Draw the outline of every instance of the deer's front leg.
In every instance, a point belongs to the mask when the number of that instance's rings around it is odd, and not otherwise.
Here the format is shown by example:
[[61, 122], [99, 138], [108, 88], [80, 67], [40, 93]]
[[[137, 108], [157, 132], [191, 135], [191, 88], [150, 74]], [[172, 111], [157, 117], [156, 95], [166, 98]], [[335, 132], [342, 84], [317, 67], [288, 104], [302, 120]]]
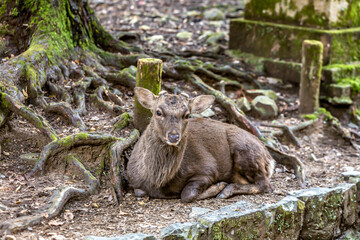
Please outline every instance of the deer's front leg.
[[181, 201], [184, 202], [191, 202], [197, 199], [198, 195], [202, 193], [208, 186], [210, 184], [199, 181], [192, 181], [194, 182], [189, 182], [183, 189], [181, 193]]

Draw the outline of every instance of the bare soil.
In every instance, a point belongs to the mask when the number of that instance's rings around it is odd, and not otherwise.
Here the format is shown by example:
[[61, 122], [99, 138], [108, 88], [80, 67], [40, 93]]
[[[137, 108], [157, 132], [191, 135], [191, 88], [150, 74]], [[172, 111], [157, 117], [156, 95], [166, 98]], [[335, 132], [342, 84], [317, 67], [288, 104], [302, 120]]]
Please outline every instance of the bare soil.
[[[238, 201], [243, 200], [261, 205], [273, 203], [283, 198], [288, 192], [300, 189], [293, 173], [281, 166], [277, 166], [272, 182], [274, 189], [273, 193], [249, 196], [238, 196], [225, 200], [211, 199], [188, 203], [182, 203], [178, 200], [166, 200], [142, 198], [135, 198], [131, 192], [127, 193], [123, 202], [118, 207], [114, 202], [106, 176], [102, 176], [101, 193], [85, 199], [76, 199], [67, 204], [59, 216], [23, 231], [13, 234], [14, 239], [80, 239], [86, 235], [115, 236], [131, 233], [147, 233], [159, 236], [161, 229], [175, 222], [195, 221], [189, 217], [192, 207], [201, 207], [215, 210]], [[119, 31], [133, 31], [141, 34], [140, 47], [152, 49], [152, 44], [145, 40], [154, 34], [160, 34], [164, 37], [159, 48], [174, 48], [179, 51], [203, 49], [209, 47], [199, 43], [198, 37], [207, 30], [228, 32], [229, 18], [218, 26], [204, 20], [201, 16], [187, 17], [186, 13], [192, 10], [202, 11], [212, 5], [217, 6], [229, 17], [242, 14], [240, 1], [227, 0], [201, 1], [168, 1], [160, 0], [128, 1], [92, 0], [92, 4], [100, 20], [105, 27], [115, 34]], [[18, 116], [14, 116], [5, 128], [0, 129], [1, 154], [0, 159], [0, 222], [8, 219], [31, 214], [46, 205], [54, 191], [64, 184], [78, 186], [83, 183], [74, 175], [68, 175], [63, 170], [60, 163], [58, 169], [49, 171], [47, 175], [26, 179], [25, 175], [32, 169], [34, 162], [22, 159], [21, 155], [27, 153], [38, 153], [47, 142], [40, 132]], [[351, 167], [359, 171], [359, 153], [321, 120], [315, 124], [295, 134], [303, 147], [298, 148], [284, 140], [280, 139], [285, 152], [296, 155], [305, 163], [307, 174], [307, 187], [320, 187], [333, 186], [341, 182], [341, 173]], [[303, 121], [296, 110], [298, 103], [296, 86], [287, 85], [287, 89], [272, 85], [284, 100], [278, 100], [280, 114], [278, 119], [263, 121], [251, 118], [263, 131], [275, 129], [260, 127], [261, 123], [270, 123], [296, 125]], [[84, 121], [93, 131], [110, 132], [115, 118], [109, 114], [90, 109]], [[80, 131], [57, 116], [45, 115], [58, 132], [66, 135]], [[193, 38], [187, 41], [176, 40], [175, 34], [181, 30], [186, 30], [194, 33]], [[193, 95], [201, 93], [185, 82], [180, 82], [178, 87]], [[216, 105], [212, 108], [216, 114], [213, 118], [226, 121], [226, 113]], [[122, 88], [127, 106], [132, 109], [133, 92]], [[130, 126], [120, 132], [117, 136], [127, 136], [134, 127]], [[94, 156], [88, 155], [85, 148], [78, 151], [89, 162]], [[236, 90], [229, 90], [228, 96], [236, 97]], [[258, 81], [269, 82], [270, 78], [262, 77]], [[222, 41], [226, 46], [227, 36]], [[144, 28], [140, 29], [144, 24], [151, 28]]]

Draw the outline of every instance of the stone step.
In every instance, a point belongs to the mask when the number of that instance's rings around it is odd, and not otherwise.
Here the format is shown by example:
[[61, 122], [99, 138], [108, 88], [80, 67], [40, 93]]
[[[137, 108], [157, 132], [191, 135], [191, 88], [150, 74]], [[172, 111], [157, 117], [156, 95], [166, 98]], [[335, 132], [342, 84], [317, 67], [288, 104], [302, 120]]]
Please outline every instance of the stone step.
[[295, 62], [301, 63], [301, 54], [302, 42], [308, 39], [322, 41], [324, 48], [323, 65], [352, 62], [359, 60], [360, 46], [360, 27], [343, 29], [329, 30], [319, 29], [266, 22], [260, 21], [247, 20], [241, 18], [237, 19], [232, 19], [230, 23], [230, 32], [229, 49], [238, 49], [246, 53], [251, 53], [256, 56]]

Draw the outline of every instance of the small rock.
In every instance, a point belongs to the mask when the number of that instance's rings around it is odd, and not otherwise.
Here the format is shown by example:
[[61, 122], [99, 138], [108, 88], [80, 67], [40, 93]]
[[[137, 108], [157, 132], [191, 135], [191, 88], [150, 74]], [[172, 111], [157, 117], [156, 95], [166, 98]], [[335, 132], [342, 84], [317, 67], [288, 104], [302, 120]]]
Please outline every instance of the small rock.
[[149, 26], [145, 25], [141, 25], [139, 28], [140, 30], [147, 31], [151, 29]]
[[198, 11], [194, 10], [193, 11], [189, 11], [185, 14], [189, 17], [195, 17], [200, 15], [202, 14]]
[[244, 97], [239, 98], [236, 102], [237, 105], [242, 111], [247, 112], [251, 110], [251, 105], [249, 101]]
[[276, 94], [273, 90], [259, 89], [250, 89], [252, 90], [247, 90], [246, 92], [249, 97], [254, 98], [258, 96], [266, 96], [272, 99], [272, 100], [276, 100], [277, 99], [277, 95]]
[[178, 39], [183, 40], [187, 40], [191, 38], [192, 38], [192, 33], [187, 31], [184, 31], [177, 33], [176, 36]]
[[214, 32], [210, 31], [205, 31], [198, 39], [200, 43], [202, 43], [206, 41]]
[[253, 109], [256, 115], [261, 118], [264, 119], [276, 117], [278, 114], [278, 108], [274, 100], [266, 96], [257, 96], [251, 103], [253, 107]]
[[343, 176], [344, 181], [351, 183], [360, 183], [360, 172], [358, 171], [347, 171], [342, 173], [342, 178]]
[[304, 137], [303, 135], [303, 139], [302, 137], [303, 141], [309, 141], [309, 137], [305, 135]]
[[0, 210], [4, 211], [8, 211], [6, 210], [10, 209], [6, 206], [0, 203]]
[[213, 33], [209, 35], [206, 41], [207, 44], [212, 45], [213, 45], [223, 40], [225, 40], [225, 36], [226, 36], [224, 32], [215, 32], [217, 33]]
[[225, 20], [225, 14], [220, 10], [216, 8], [211, 8], [213, 9], [206, 10], [204, 13], [204, 19], [211, 21], [218, 21]]
[[164, 37], [161, 35], [154, 35], [148, 38], [149, 42], [150, 43], [163, 41]]
[[196, 207], [192, 207], [191, 211], [189, 215], [190, 218], [194, 218], [205, 214], [209, 212], [210, 211], [211, 211], [210, 209], [206, 208]]

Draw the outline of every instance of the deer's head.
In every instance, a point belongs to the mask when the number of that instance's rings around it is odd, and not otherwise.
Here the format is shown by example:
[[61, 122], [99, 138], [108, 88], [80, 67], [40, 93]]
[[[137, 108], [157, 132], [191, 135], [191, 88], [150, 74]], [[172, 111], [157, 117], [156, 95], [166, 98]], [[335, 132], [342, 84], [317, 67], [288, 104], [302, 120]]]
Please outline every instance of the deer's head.
[[176, 146], [179, 144], [187, 128], [188, 120], [191, 113], [200, 113], [202, 112], [212, 105], [215, 99], [214, 96], [208, 95], [201, 95], [194, 98], [190, 99], [188, 95], [184, 93], [178, 95], [170, 94], [165, 91], [161, 91], [158, 96], [154, 95], [151, 91], [140, 87], [135, 87], [135, 93], [136, 97], [140, 104], [151, 111], [153, 115], [151, 120], [155, 131], [161, 140], [169, 145]]

